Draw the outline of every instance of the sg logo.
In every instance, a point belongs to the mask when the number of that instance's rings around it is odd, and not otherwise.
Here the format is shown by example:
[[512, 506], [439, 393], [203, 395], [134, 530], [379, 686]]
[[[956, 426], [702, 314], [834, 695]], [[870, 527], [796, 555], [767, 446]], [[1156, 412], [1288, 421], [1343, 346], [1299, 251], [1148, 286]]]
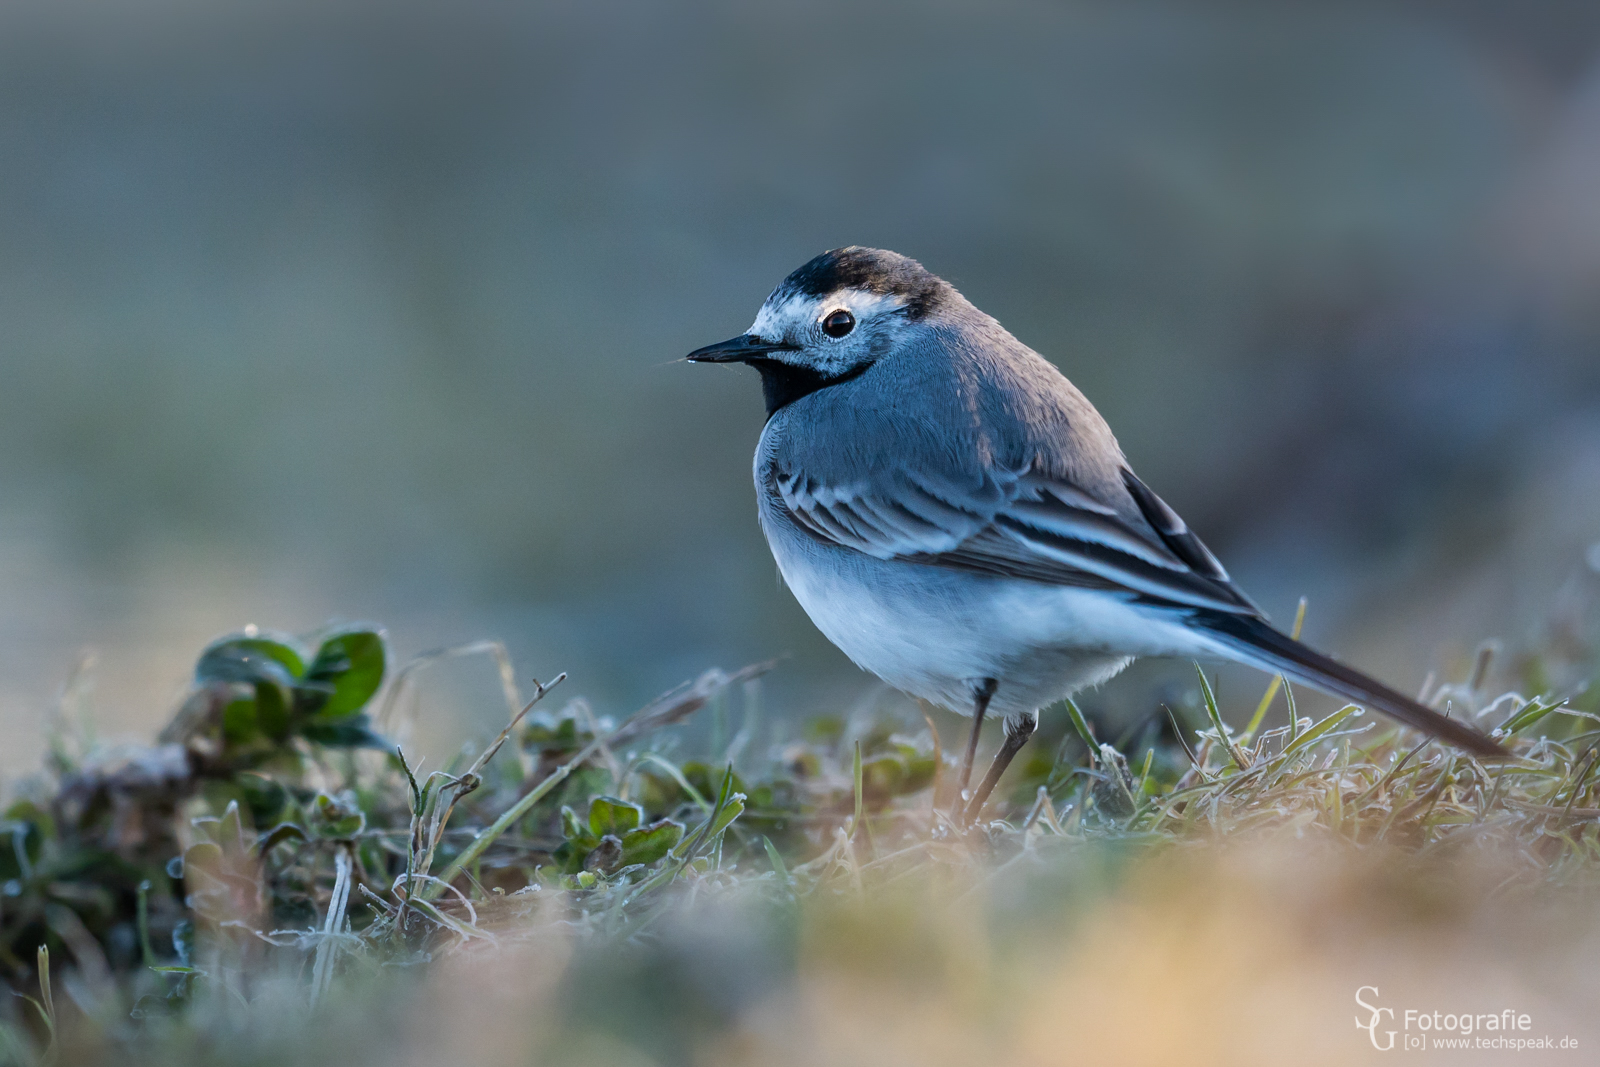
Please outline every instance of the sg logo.
[[1397, 1032], [1392, 1030], [1386, 1031], [1387, 1044], [1380, 1044], [1376, 1036], [1377, 1032], [1376, 1028], [1382, 1015], [1387, 1014], [1392, 1022], [1394, 1014], [1392, 1009], [1380, 1007], [1366, 1002], [1362, 996], [1364, 991], [1371, 990], [1375, 1000], [1380, 993], [1376, 986], [1362, 986], [1354, 993], [1357, 1005], [1371, 1014], [1365, 1023], [1358, 1016], [1355, 1020], [1356, 1028], [1368, 1030], [1370, 1041], [1375, 1049], [1387, 1051], [1394, 1048]]

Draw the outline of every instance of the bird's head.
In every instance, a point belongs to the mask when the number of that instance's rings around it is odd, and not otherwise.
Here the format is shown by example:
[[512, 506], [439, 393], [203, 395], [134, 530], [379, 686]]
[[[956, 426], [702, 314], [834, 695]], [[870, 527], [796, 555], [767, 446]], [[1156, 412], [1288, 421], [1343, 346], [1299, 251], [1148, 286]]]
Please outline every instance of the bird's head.
[[856, 377], [896, 347], [954, 295], [953, 288], [912, 259], [890, 251], [852, 246], [824, 252], [787, 276], [764, 302], [747, 334], [689, 353], [693, 362], [744, 362], [762, 372], [769, 413], [808, 393]]

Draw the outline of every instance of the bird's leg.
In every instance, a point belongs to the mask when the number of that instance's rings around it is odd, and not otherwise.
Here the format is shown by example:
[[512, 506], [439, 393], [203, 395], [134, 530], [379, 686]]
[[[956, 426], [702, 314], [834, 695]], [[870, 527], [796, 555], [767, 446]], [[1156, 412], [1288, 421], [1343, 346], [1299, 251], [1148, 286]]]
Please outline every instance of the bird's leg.
[[971, 687], [973, 702], [973, 723], [961, 770], [955, 808], [959, 811], [968, 787], [982, 724], [990, 702], [997, 688], [997, 680], [993, 678], [984, 678], [973, 683]]
[[1008, 716], [1005, 720], [1005, 738], [989, 769], [965, 810], [962, 820], [963, 824], [969, 824], [976, 818], [1001, 776], [1017, 754], [1032, 736], [1037, 726], [1038, 718], [1036, 711], [1016, 716]]

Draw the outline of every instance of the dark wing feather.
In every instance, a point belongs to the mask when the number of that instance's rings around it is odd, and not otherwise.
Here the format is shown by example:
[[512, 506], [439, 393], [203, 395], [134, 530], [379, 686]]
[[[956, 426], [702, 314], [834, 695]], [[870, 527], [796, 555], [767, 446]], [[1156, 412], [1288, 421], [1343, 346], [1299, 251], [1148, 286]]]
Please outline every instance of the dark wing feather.
[[816, 537], [882, 559], [894, 559], [1060, 585], [1117, 591], [1135, 599], [1177, 607], [1225, 612], [1259, 613], [1201, 542], [1158, 497], [1126, 471], [1130, 494], [1143, 522], [1071, 484], [1039, 473], [990, 470], [972, 485], [944, 484], [931, 477], [904, 472], [884, 473], [868, 484], [824, 487], [803, 476], [774, 468], [769, 485], [796, 521]]
[[1193, 624], [1238, 649], [1245, 661], [1381, 712], [1405, 724], [1486, 759], [1503, 759], [1511, 756], [1500, 745], [1466, 723], [1448, 717], [1401, 694], [1370, 677], [1327, 656], [1272, 628], [1263, 619], [1201, 612], [1194, 617]]

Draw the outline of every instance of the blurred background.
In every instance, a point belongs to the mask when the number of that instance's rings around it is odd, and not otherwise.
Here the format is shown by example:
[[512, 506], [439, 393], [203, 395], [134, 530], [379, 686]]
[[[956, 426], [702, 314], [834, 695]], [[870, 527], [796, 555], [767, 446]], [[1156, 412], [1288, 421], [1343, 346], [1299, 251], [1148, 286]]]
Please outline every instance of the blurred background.
[[[0, 771], [34, 765], [60, 689], [87, 648], [100, 729], [144, 735], [165, 721], [205, 640], [248, 623], [298, 632], [335, 617], [383, 622], [399, 654], [486, 637], [506, 640], [524, 677], [567, 670], [601, 710], [620, 713], [707, 666], [791, 655], [768, 680], [773, 705], [799, 715], [878, 698], [874, 684], [825, 644], [778, 582], [755, 521], [748, 462], [763, 416], [754, 373], [677, 363], [687, 350], [741, 332], [776, 281], [821, 249], [854, 242], [915, 255], [1066, 371], [1106, 414], [1140, 475], [1186, 516], [1281, 623], [1309, 596], [1309, 638], [1408, 690], [1494, 636], [1513, 649], [1564, 639], [1581, 659], [1600, 555], [1600, 9], [1569, 0], [1209, 2], [746, 3], [235, 3], [12, 0], [0, 8]], [[469, 732], [504, 715], [490, 668], [441, 673], [430, 707]], [[1189, 668], [1168, 663], [1111, 683], [1090, 705], [1140, 702]], [[1263, 678], [1225, 674], [1228, 693], [1257, 694]]]

